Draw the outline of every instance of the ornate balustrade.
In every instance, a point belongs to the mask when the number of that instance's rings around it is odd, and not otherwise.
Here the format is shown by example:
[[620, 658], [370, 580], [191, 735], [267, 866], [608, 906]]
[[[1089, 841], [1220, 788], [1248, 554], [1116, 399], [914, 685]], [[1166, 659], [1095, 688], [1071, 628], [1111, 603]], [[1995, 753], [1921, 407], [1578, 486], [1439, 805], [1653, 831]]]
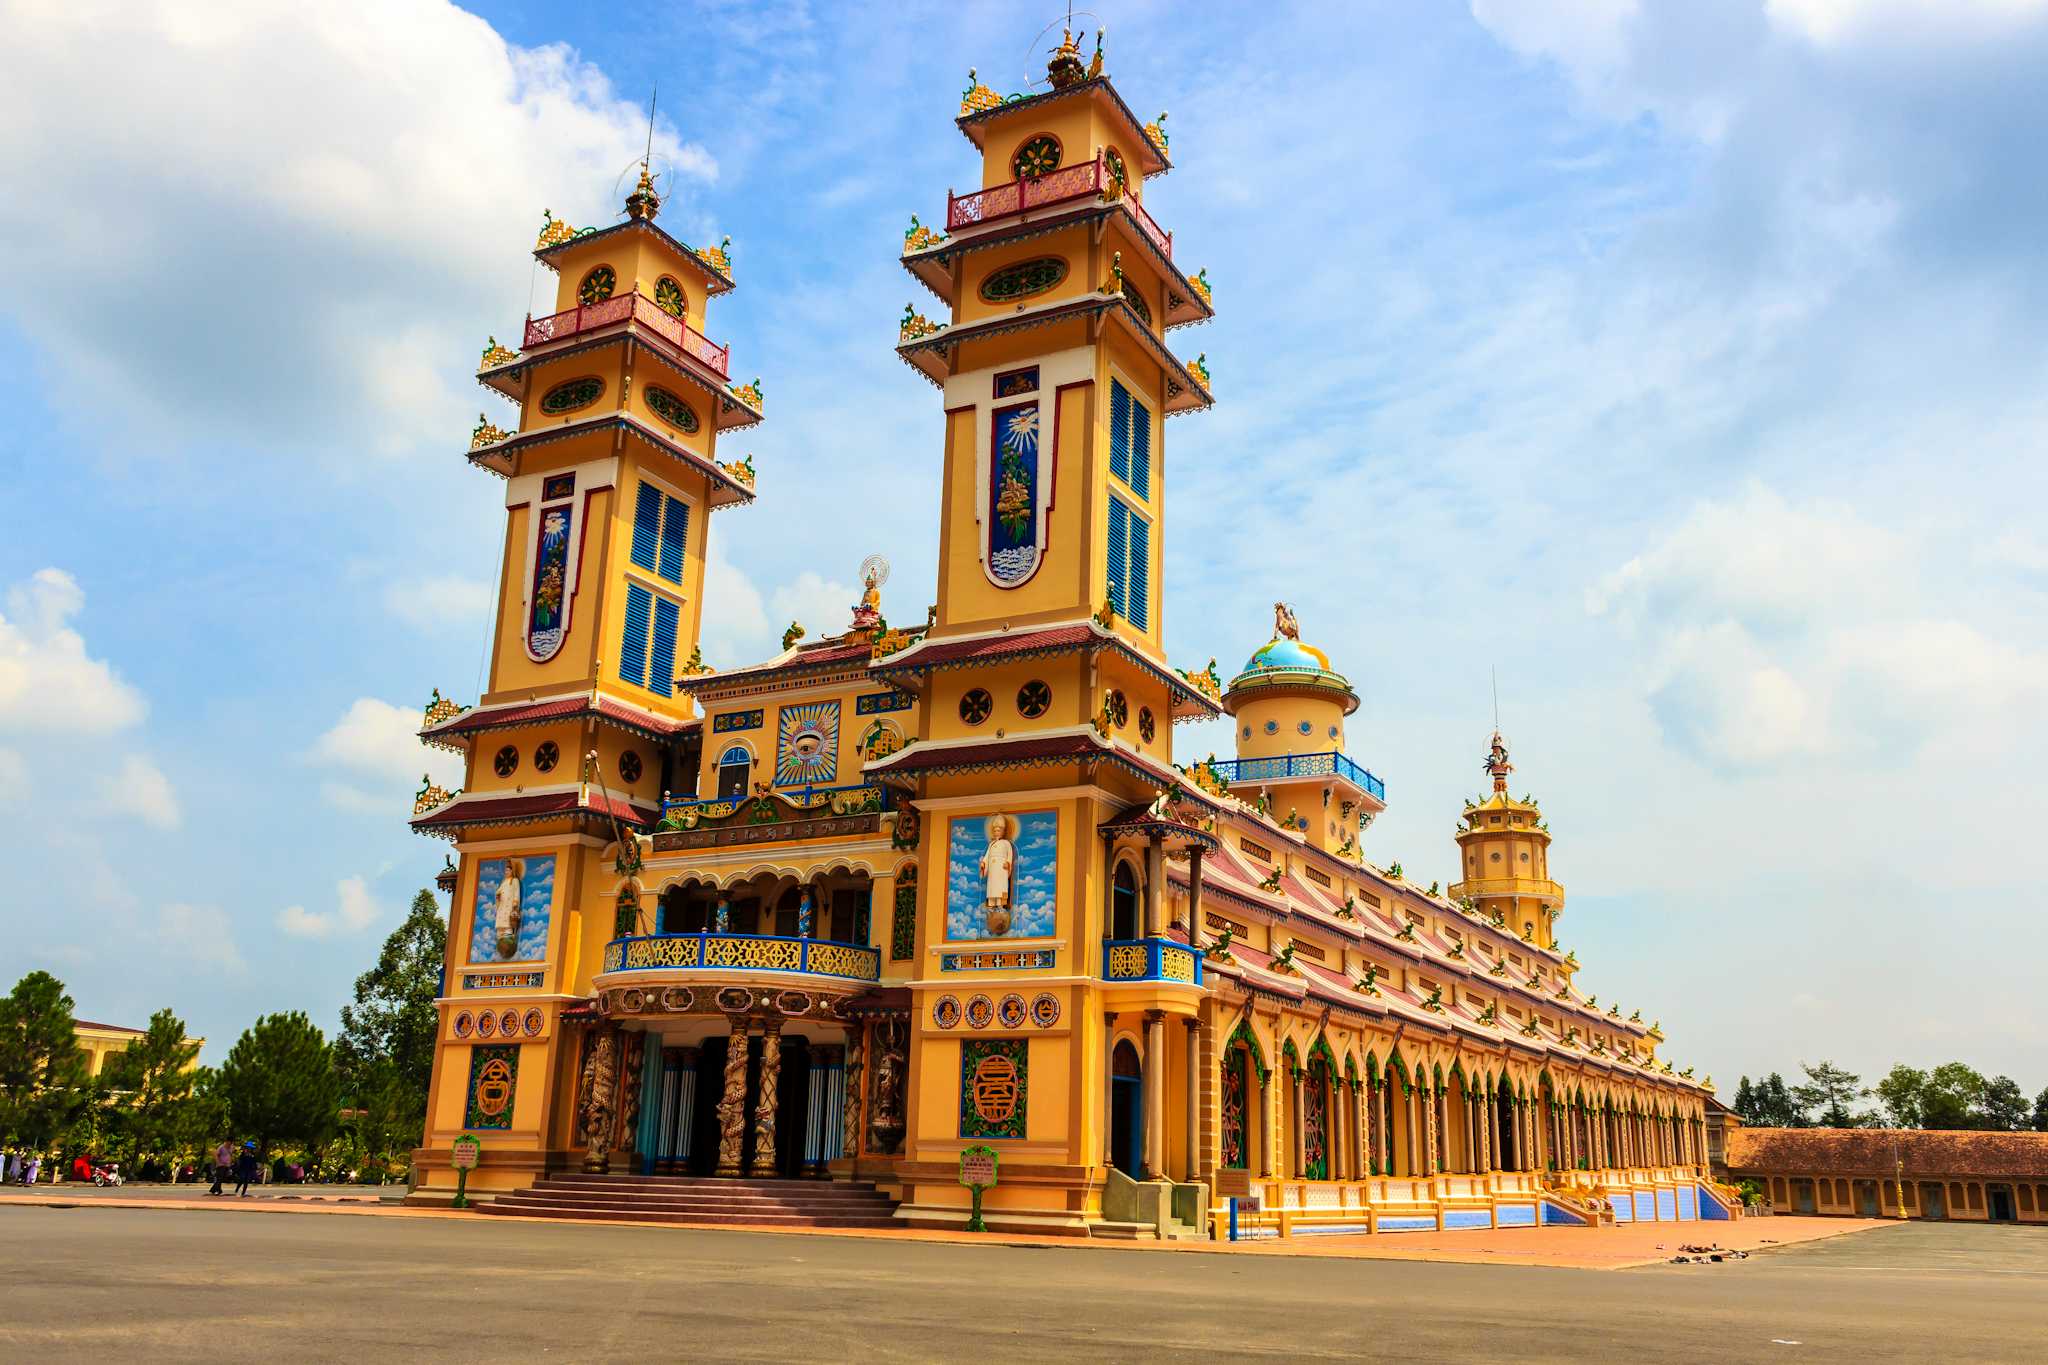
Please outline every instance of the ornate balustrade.
[[689, 969], [754, 971], [858, 981], [876, 981], [880, 974], [880, 950], [871, 947], [810, 938], [706, 932], [639, 936], [611, 940], [605, 948], [604, 973]]
[[1385, 800], [1385, 786], [1381, 780], [1340, 752], [1326, 752], [1231, 760], [1215, 760], [1209, 765], [1225, 783], [1275, 781], [1298, 777], [1337, 775], [1351, 781], [1379, 800]]
[[1201, 954], [1171, 939], [1152, 937], [1142, 939], [1104, 941], [1103, 974], [1104, 981], [1121, 982], [1162, 981], [1201, 985], [1203, 981], [1203, 960]]
[[[891, 789], [875, 783], [820, 787], [808, 785], [730, 798], [685, 799], [663, 797], [662, 812], [665, 823], [694, 826], [700, 821], [714, 821], [758, 811], [761, 821], [790, 818], [791, 814], [810, 812], [845, 814], [877, 812], [893, 808]], [[771, 814], [775, 806], [783, 807], [789, 814]]]
[[1172, 235], [1162, 229], [1127, 191], [1118, 191], [1102, 159], [1063, 167], [1039, 177], [1005, 183], [963, 195], [948, 195], [947, 232], [990, 223], [1036, 209], [1094, 197], [1115, 197], [1139, 228], [1167, 259], [1172, 259]]
[[523, 350], [564, 340], [583, 333], [629, 321], [658, 335], [678, 350], [705, 365], [722, 378], [729, 378], [729, 349], [716, 344], [644, 296], [635, 292], [526, 321]]

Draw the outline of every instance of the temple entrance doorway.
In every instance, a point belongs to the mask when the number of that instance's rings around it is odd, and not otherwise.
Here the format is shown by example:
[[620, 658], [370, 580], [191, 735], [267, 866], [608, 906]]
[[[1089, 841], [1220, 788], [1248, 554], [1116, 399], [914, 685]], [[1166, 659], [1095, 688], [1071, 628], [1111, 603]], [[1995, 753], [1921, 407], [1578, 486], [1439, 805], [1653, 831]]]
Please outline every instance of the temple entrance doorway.
[[2010, 1185], [1988, 1185], [1986, 1189], [1988, 1216], [1991, 1221], [2012, 1222], [2017, 1221], [2014, 1193]]
[[1516, 1145], [1514, 1102], [1503, 1084], [1495, 1110], [1497, 1118], [1495, 1138], [1495, 1169], [1513, 1171], [1522, 1169]]
[[1114, 1166], [1133, 1179], [1142, 1179], [1143, 1089], [1142, 1070], [1136, 1049], [1127, 1040], [1118, 1043], [1112, 1057], [1111, 1161]]
[[[757, 1035], [749, 1040], [745, 1090], [745, 1139], [742, 1150], [741, 1175], [748, 1178], [799, 1177], [803, 1174], [805, 1138], [809, 1116], [811, 1056], [809, 1040], [794, 1034], [782, 1035], [775, 1101], [775, 1154], [772, 1166], [756, 1162], [756, 1120], [760, 1099], [763, 1040]], [[698, 1055], [687, 1172], [691, 1176], [712, 1176], [717, 1170], [721, 1137], [718, 1111], [731, 1039], [725, 1035], [703, 1039]]]
[[1945, 1217], [1945, 1201], [1943, 1188], [1939, 1183], [1923, 1182], [1919, 1187], [1919, 1199], [1922, 1217], [1936, 1219]]

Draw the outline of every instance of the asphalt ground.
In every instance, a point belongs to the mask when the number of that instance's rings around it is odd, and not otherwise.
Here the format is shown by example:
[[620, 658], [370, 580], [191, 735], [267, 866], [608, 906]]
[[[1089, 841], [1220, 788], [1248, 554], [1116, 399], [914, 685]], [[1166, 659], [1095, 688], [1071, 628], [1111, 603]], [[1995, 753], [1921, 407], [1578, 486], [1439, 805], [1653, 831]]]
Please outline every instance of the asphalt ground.
[[2048, 1327], [2048, 1228], [1911, 1223], [1768, 1251], [1743, 1261], [1609, 1271], [1223, 1254], [1180, 1255], [1098, 1247], [987, 1246], [460, 1218], [202, 1216], [195, 1211], [80, 1206], [0, 1206], [0, 1356], [10, 1361], [591, 1360], [1162, 1360], [1188, 1356], [1543, 1361], [2041, 1361]]

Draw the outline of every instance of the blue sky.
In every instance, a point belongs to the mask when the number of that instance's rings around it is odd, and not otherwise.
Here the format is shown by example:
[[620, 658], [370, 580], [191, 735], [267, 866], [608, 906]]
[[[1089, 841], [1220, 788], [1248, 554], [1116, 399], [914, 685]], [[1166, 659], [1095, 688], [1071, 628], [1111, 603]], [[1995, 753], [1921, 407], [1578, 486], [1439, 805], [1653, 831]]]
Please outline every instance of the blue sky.
[[[1440, 0], [1412, 3], [1108, 10], [1109, 71], [1138, 110], [1170, 109], [1176, 167], [1146, 203], [1215, 284], [1219, 319], [1174, 341], [1209, 358], [1219, 406], [1167, 425], [1166, 634], [1176, 661], [1232, 668], [1265, 639], [1281, 596], [1364, 696], [1350, 745], [1390, 787], [1367, 856], [1448, 879], [1459, 802], [1479, 789], [1495, 667], [1520, 789], [1543, 799], [1586, 988], [1665, 1021], [1674, 1056], [1723, 1078], [1829, 1055], [1861, 1071], [1958, 1057], [2047, 1084], [2044, 899], [2023, 858], [2045, 806], [2029, 752], [2048, 682], [2043, 630], [2048, 258], [2040, 249], [2048, 7], [2040, 0]], [[1038, 13], [1009, 6], [502, 5], [0, 4], [0, 402], [0, 471], [17, 497], [0, 556], [0, 804], [14, 866], [0, 900], [1, 963], [57, 970], [88, 1017], [134, 1024], [169, 1003], [222, 1050], [258, 1012], [299, 1006], [326, 1023], [444, 850], [402, 823], [428, 756], [409, 737], [429, 688], [478, 693], [501, 490], [460, 458], [477, 411], [504, 412], [470, 377], [486, 334], [512, 338], [538, 287], [528, 252], [544, 206], [578, 224], [608, 220], [659, 80], [657, 145], [681, 172], [663, 220], [690, 241], [732, 233], [740, 286], [707, 323], [766, 390], [770, 421], [741, 439], [762, 473], [761, 502], [714, 518], [705, 651], [714, 664], [771, 654], [786, 623], [841, 620], [865, 553], [894, 560], [885, 609], [910, 618], [931, 598], [941, 431], [936, 395], [888, 352], [913, 284], [893, 260], [911, 212], [933, 223], [976, 163], [950, 122], [969, 65], [1004, 90], [1035, 72]], [[1229, 746], [1221, 730], [1181, 732], [1182, 761]]]

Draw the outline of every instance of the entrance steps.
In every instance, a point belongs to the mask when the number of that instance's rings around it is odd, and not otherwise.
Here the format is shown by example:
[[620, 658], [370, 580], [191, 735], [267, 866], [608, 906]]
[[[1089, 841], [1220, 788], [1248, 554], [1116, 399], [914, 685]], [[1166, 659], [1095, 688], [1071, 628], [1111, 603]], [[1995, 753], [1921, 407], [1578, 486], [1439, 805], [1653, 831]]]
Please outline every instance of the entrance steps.
[[890, 1228], [902, 1226], [894, 1216], [895, 1204], [869, 1183], [797, 1180], [561, 1173], [538, 1180], [531, 1188], [510, 1192], [479, 1208], [491, 1214], [714, 1226], [750, 1225], [801, 1228]]

